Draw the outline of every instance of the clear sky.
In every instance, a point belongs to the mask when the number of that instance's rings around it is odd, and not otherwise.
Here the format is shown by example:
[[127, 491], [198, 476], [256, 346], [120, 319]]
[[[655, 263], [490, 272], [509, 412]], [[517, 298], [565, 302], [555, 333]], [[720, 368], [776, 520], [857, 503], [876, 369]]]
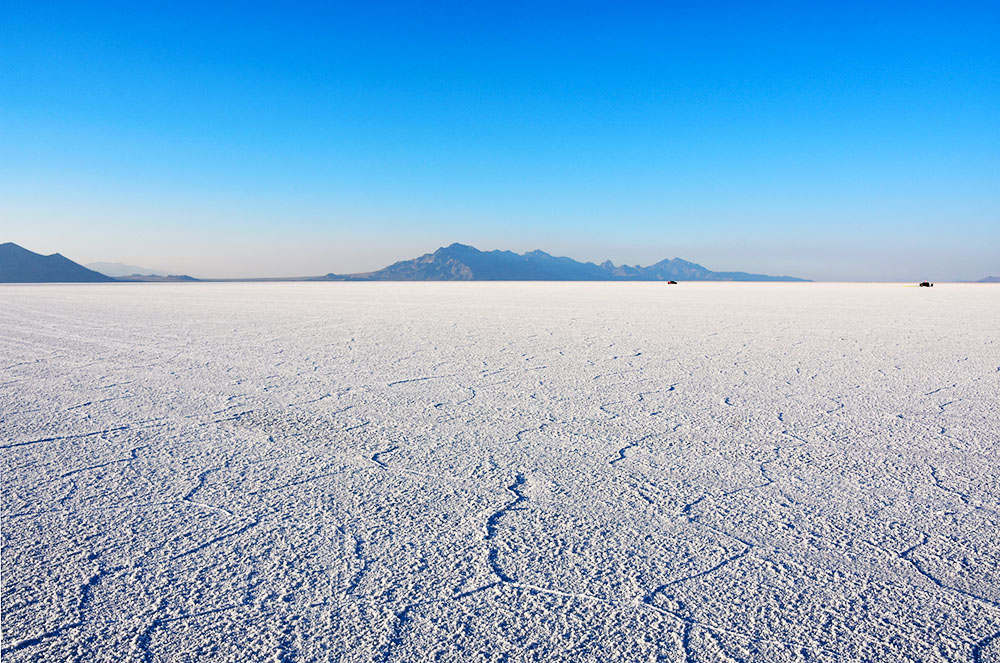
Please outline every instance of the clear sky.
[[0, 2], [0, 240], [85, 262], [118, 261], [210, 277], [299, 275], [370, 270], [457, 241], [484, 248], [541, 249], [582, 259], [645, 264], [676, 255], [717, 270], [739, 270], [837, 280], [975, 279], [1000, 272], [1000, 6], [999, 2], [677, 3], [252, 3], [72, 3]]

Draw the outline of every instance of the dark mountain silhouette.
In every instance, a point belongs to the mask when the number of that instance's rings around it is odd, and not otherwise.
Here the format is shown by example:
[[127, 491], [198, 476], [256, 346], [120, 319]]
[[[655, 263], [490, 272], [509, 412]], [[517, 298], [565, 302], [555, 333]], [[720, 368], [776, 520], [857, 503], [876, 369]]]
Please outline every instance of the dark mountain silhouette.
[[9, 242], [0, 245], [0, 282], [15, 283], [68, 282], [113, 282], [113, 278], [89, 269], [64, 257], [58, 253], [46, 256], [25, 249], [16, 244]]
[[344, 275], [330, 274], [323, 278], [334, 280], [399, 280], [416, 281], [439, 280], [536, 280], [563, 281], [665, 281], [669, 280], [706, 281], [802, 281], [806, 280], [787, 276], [771, 276], [738, 272], [714, 272], [700, 265], [677, 258], [662, 261], [646, 267], [625, 265], [617, 266], [608, 260], [600, 264], [584, 263], [565, 257], [557, 257], [538, 250], [519, 255], [510, 251], [481, 251], [473, 247], [456, 243], [414, 259], [397, 262], [380, 270], [368, 273]]
[[1000, 283], [1000, 276], [988, 276], [976, 282], [980, 283]]

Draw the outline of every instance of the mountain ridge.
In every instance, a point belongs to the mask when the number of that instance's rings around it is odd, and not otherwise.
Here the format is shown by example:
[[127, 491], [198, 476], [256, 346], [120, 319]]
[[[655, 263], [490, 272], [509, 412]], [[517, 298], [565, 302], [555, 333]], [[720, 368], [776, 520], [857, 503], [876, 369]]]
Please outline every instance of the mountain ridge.
[[667, 281], [671, 280], [704, 281], [771, 281], [804, 282], [808, 279], [741, 272], [715, 272], [695, 263], [678, 258], [666, 259], [645, 267], [640, 266], [616, 265], [609, 260], [596, 264], [592, 262], [580, 262], [568, 257], [554, 256], [538, 249], [521, 254], [506, 250], [482, 251], [469, 245], [454, 243], [413, 259], [398, 261], [381, 269], [370, 272], [350, 274], [329, 274], [319, 279], [332, 280], [389, 280], [412, 281], [457, 280], [498, 280], [523, 281], [540, 280], [563, 281]]
[[114, 282], [114, 278], [89, 269], [57, 253], [46, 255], [39, 254], [26, 249], [12, 242], [0, 243], [0, 282], [13, 283], [73, 283]]

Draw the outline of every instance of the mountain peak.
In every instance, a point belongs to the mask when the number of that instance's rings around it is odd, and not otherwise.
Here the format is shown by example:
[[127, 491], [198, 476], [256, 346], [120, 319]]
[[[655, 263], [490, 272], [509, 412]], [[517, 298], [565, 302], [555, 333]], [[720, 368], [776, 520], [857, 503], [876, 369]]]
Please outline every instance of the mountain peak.
[[457, 242], [455, 242], [445, 247], [440, 247], [435, 253], [443, 252], [456, 251], [467, 251], [482, 252], [475, 248], [475, 247]]
[[57, 253], [45, 256], [31, 251], [11, 242], [0, 244], [0, 282], [17, 283], [61, 282], [108, 282], [114, 279], [89, 269], [72, 261]]

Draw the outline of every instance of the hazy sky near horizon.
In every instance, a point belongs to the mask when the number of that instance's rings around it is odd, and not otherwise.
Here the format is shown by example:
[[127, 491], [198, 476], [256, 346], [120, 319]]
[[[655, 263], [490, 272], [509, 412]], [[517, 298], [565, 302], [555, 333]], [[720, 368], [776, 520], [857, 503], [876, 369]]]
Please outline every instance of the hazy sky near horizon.
[[740, 270], [834, 280], [971, 280], [1000, 272], [1000, 3], [991, 2], [775, 3], [351, 3], [7, 3], [0, 10], [0, 238], [42, 253], [60, 252], [79, 262], [118, 261], [207, 277], [303, 275], [370, 270], [457, 241], [485, 249], [544, 250], [581, 259], [645, 264], [676, 255], [718, 270]]

